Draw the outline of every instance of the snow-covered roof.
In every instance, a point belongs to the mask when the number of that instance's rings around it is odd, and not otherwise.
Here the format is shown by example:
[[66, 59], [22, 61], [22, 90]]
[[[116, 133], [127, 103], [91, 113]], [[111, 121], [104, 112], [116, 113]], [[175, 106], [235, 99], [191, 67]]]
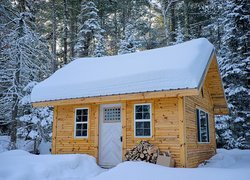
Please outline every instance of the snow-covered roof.
[[208, 63], [213, 52], [214, 47], [206, 38], [200, 38], [176, 45], [172, 46], [122, 55], [110, 56], [95, 58], [80, 58], [73, 61], [57, 71], [51, 76], [34, 87], [31, 96], [31, 102], [51, 101], [65, 99], [91, 97], [113, 95], [144, 92], [159, 91], [182, 89], [197, 88], [202, 79]]

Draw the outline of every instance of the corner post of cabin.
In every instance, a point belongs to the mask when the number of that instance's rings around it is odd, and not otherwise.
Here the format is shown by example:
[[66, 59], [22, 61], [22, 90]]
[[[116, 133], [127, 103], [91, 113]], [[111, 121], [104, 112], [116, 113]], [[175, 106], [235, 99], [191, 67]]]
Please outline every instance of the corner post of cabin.
[[184, 117], [184, 97], [179, 97], [178, 95], [178, 111], [179, 127], [179, 137], [180, 153], [180, 161], [181, 167], [186, 167], [187, 160], [186, 149], [186, 123]]
[[127, 102], [123, 102], [122, 105], [122, 159], [124, 162], [125, 154], [127, 149], [126, 138], [127, 140], [126, 134], [127, 136], [126, 130], [127, 132], [127, 124], [126, 126], [127, 122], [126, 109], [127, 108], [126, 103]]
[[57, 126], [57, 122], [58, 108], [57, 106], [54, 106], [53, 121], [52, 137], [52, 149], [51, 153], [54, 154], [56, 154], [56, 138]]

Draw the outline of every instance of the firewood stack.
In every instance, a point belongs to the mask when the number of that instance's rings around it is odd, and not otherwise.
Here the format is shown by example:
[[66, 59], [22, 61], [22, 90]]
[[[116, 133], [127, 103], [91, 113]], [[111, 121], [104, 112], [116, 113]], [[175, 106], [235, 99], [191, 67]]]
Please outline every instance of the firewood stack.
[[153, 163], [155, 164], [156, 163], [159, 152], [159, 148], [151, 144], [147, 141], [141, 141], [139, 144], [132, 149], [126, 152], [125, 156], [125, 160], [130, 161], [143, 161]]

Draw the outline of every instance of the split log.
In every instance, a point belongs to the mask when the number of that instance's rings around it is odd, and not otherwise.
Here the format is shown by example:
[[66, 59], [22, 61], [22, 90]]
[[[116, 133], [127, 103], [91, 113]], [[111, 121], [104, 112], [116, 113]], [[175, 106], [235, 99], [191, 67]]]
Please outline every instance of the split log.
[[125, 160], [130, 161], [143, 161], [147, 162], [156, 163], [157, 158], [159, 153], [159, 148], [151, 144], [147, 141], [141, 141], [139, 144], [132, 149], [126, 152], [125, 156]]

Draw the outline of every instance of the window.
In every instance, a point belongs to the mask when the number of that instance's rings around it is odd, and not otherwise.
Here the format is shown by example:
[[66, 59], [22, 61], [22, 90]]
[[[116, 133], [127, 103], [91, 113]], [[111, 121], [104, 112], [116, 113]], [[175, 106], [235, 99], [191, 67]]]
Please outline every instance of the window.
[[119, 107], [107, 107], [109, 108], [104, 108], [104, 121], [105, 123], [114, 122], [119, 122], [121, 121], [120, 117], [121, 115], [120, 110], [121, 112], [121, 108]]
[[151, 112], [151, 104], [138, 104], [134, 106], [134, 117], [135, 123], [134, 125], [135, 137], [151, 137], [152, 135], [152, 131]]
[[80, 109], [76, 109], [75, 112], [75, 137], [87, 137], [88, 135], [88, 109], [84, 108]]
[[197, 126], [198, 132], [198, 142], [209, 142], [209, 126], [208, 117], [208, 113], [207, 113], [200, 109], [198, 109], [196, 110], [197, 116], [197, 124], [198, 128]]

